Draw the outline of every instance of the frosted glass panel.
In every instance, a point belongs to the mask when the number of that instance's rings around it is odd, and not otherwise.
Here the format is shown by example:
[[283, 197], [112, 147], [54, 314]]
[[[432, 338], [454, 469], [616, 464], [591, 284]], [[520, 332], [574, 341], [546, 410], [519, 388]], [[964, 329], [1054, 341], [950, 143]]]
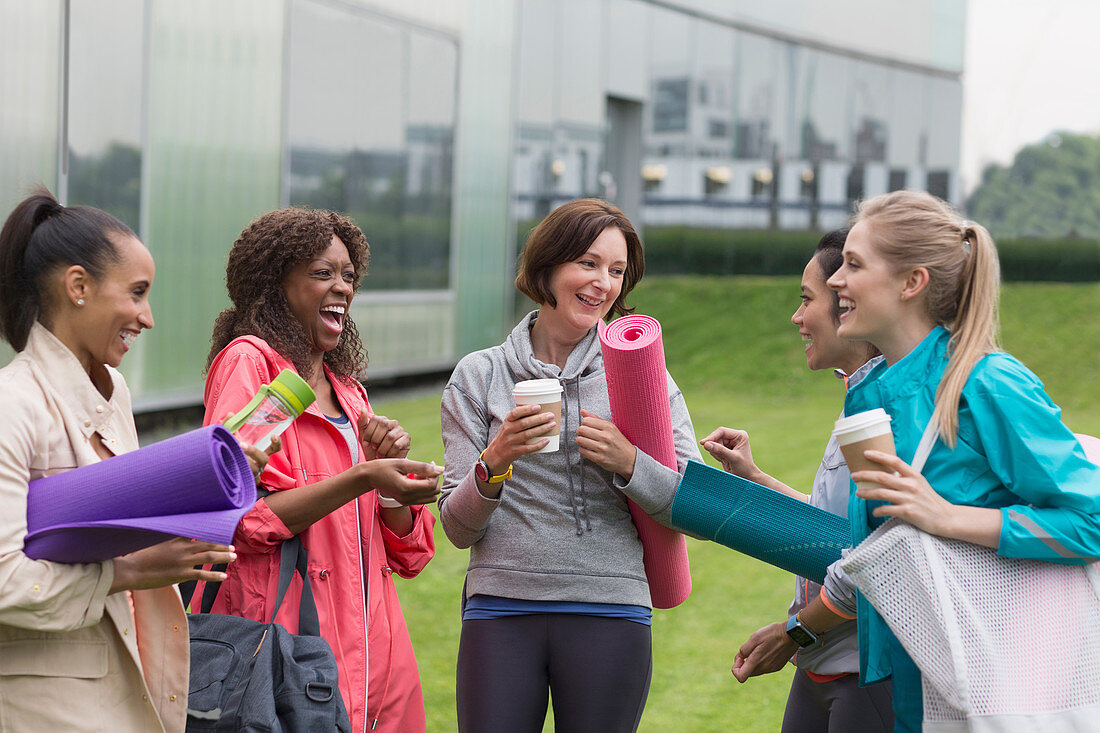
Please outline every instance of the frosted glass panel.
[[184, 3], [152, 2], [150, 50], [148, 181], [149, 230], [145, 239], [157, 263], [157, 278], [150, 295], [157, 315], [156, 329], [138, 340], [144, 360], [130, 365], [128, 375], [136, 392], [155, 391], [168, 400], [178, 390], [180, 399], [199, 397], [214, 316], [228, 304], [224, 283], [227, 252], [240, 231], [254, 217], [279, 205], [281, 149], [283, 6], [263, 0], [197, 0]]
[[290, 202], [345, 212], [362, 228], [371, 246], [371, 268], [362, 285], [366, 291], [445, 289], [449, 283], [451, 207], [457, 74], [457, 45], [448, 38], [351, 8], [298, 0], [292, 4], [288, 99]]
[[69, 65], [69, 135], [67, 203], [89, 205], [109, 211], [139, 233], [142, 159], [142, 87], [144, 20], [144, 0], [70, 0]]
[[60, 3], [49, 0], [6, 0], [0, 4], [0, 138], [0, 210], [4, 219], [31, 184], [42, 183], [56, 193], [58, 164], [58, 111], [60, 55]]

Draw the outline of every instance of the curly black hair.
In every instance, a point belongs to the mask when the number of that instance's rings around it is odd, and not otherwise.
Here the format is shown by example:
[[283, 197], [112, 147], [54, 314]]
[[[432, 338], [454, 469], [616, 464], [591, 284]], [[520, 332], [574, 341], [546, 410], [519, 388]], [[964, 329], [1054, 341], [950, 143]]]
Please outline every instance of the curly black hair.
[[[357, 289], [369, 263], [369, 245], [359, 227], [346, 216], [326, 210], [288, 208], [263, 214], [245, 228], [233, 245], [228, 258], [226, 277], [228, 294], [234, 306], [221, 312], [214, 323], [207, 369], [216, 357], [233, 339], [245, 335], [259, 336], [291, 362], [302, 377], [309, 379], [312, 370], [309, 363], [310, 343], [304, 328], [292, 313], [283, 285], [284, 279], [293, 268], [329, 247], [334, 234], [346, 247], [355, 272], [353, 287]], [[354, 323], [349, 314], [336, 348], [324, 354], [324, 362], [339, 379], [346, 381], [355, 380], [366, 366], [367, 356]]]

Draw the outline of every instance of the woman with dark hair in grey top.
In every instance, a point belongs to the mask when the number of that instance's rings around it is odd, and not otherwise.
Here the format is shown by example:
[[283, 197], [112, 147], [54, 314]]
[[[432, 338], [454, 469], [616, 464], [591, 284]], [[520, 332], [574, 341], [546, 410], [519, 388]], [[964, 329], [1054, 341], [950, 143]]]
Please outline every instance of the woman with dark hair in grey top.
[[[460, 731], [541, 731], [546, 716], [548, 692], [552, 692], [555, 726], [559, 731], [636, 731], [648, 691], [651, 666], [651, 599], [642, 561], [642, 546], [630, 516], [627, 497], [666, 526], [680, 476], [631, 444], [611, 422], [606, 381], [596, 326], [601, 319], [630, 312], [623, 300], [645, 271], [642, 244], [632, 225], [615, 206], [588, 198], [566, 204], [552, 212], [530, 235], [522, 256], [516, 286], [540, 305], [520, 322], [502, 345], [469, 354], [455, 369], [441, 401], [446, 466], [439, 514], [447, 535], [457, 547], [472, 549], [465, 587], [462, 630], [457, 667], [458, 722]], [[537, 405], [515, 406], [513, 385], [527, 379], [555, 379], [563, 386], [559, 451], [539, 454], [557, 421]], [[669, 376], [670, 407], [679, 469], [700, 456], [683, 397]]]
[[[821, 634], [798, 635], [803, 624], [798, 614], [812, 600], [822, 594], [820, 584], [798, 577], [788, 621], [771, 624], [755, 632], [750, 639], [757, 653], [748, 657], [739, 651], [732, 671], [740, 682], [746, 681], [750, 667], [765, 664], [779, 669], [791, 660], [797, 668], [789, 695], [782, 728], [784, 733], [846, 733], [850, 731], [873, 733], [891, 731], [893, 724], [889, 681], [861, 688], [858, 683], [859, 662], [855, 622], [850, 621]], [[839, 299], [825, 281], [840, 268], [847, 229], [826, 233], [804, 271], [801, 284], [801, 304], [790, 319], [806, 342], [806, 363], [811, 370], [831, 369], [851, 387], [882, 359], [868, 342], [843, 340], [835, 333], [839, 323]], [[747, 432], [723, 427], [708, 435], [701, 443], [730, 472], [798, 498], [841, 516], [847, 516], [850, 474], [835, 438], [830, 438], [808, 497], [760, 470], [754, 463]]]

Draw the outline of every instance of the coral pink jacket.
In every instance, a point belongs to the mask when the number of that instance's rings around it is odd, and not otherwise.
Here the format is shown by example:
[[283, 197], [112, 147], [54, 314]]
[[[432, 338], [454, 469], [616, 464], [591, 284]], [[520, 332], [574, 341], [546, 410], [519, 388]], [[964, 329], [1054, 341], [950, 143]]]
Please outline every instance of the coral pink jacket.
[[[321, 632], [335, 652], [340, 678], [340, 690], [355, 732], [369, 730], [376, 720], [378, 732], [423, 733], [426, 725], [421, 685], [410, 639], [392, 577], [394, 572], [407, 579], [416, 576], [434, 556], [433, 514], [422, 506], [412, 507], [415, 525], [407, 536], [398, 537], [380, 520], [374, 490], [324, 517], [300, 534], [309, 555], [309, 574], [318, 609]], [[243, 518], [233, 539], [239, 558], [229, 566], [228, 579], [222, 585], [212, 611], [268, 622], [276, 596], [281, 542], [293, 535], [262, 499]], [[282, 450], [272, 456], [260, 479], [263, 486], [273, 491], [289, 490], [337, 475], [353, 465], [346, 441], [313, 404], [282, 436]], [[261, 386], [292, 365], [260, 338], [244, 336], [231, 342], [212, 363], [205, 386], [206, 425], [242, 408]], [[365, 389], [357, 382], [347, 385], [325, 369], [340, 404], [354, 426], [362, 409], [370, 410]], [[275, 621], [296, 632], [301, 583], [296, 575]], [[201, 585], [193, 597], [201, 598]]]

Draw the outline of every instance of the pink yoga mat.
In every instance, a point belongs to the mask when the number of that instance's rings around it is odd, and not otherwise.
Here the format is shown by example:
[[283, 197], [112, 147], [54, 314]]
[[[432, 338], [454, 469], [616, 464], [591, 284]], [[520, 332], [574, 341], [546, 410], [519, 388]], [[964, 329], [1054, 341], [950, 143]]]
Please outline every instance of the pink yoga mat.
[[[627, 315], [599, 329], [613, 423], [637, 448], [669, 468], [678, 470], [671, 420], [667, 377], [660, 325], [654, 318], [642, 315]], [[641, 508], [629, 501], [630, 511], [644, 549], [644, 563], [653, 605], [657, 608], [672, 608], [682, 603], [691, 592], [691, 578], [686, 543], [683, 535], [656, 522]]]

